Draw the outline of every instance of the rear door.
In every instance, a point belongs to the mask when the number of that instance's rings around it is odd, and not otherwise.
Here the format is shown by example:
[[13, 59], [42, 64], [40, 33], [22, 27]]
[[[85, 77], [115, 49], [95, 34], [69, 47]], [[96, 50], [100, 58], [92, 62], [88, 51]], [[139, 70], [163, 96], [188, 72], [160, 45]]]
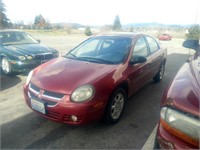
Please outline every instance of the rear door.
[[151, 56], [151, 61], [152, 65], [150, 66], [152, 66], [151, 71], [151, 77], [154, 77], [157, 72], [159, 71], [161, 64], [163, 61], [164, 54], [162, 50], [161, 50], [159, 45], [157, 41], [153, 38], [149, 36], [145, 36], [146, 42], [147, 40], [147, 45], [148, 45]]

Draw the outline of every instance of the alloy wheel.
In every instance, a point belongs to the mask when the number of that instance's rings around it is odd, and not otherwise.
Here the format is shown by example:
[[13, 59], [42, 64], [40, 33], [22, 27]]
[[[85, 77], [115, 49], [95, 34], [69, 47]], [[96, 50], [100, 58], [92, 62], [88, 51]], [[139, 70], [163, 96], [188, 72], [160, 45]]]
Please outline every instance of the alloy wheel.
[[162, 66], [161, 66], [159, 74], [161, 74], [159, 76], [161, 81], [164, 75], [165, 65], [163, 63]]
[[4, 73], [9, 74], [11, 71], [10, 65], [7, 59], [3, 58], [2, 61], [2, 69]]
[[120, 92], [116, 94], [113, 100], [113, 102], [111, 106], [111, 115], [113, 119], [118, 119], [120, 116], [123, 110], [125, 98], [123, 94], [124, 93], [120, 93]]

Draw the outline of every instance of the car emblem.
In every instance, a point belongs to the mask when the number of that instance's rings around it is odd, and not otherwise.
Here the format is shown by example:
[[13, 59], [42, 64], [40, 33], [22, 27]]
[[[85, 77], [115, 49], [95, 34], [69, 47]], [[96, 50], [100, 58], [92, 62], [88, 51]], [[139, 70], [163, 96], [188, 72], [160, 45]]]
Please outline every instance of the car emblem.
[[38, 93], [38, 97], [41, 101], [41, 98], [44, 92], [44, 90], [40, 90], [39, 95]]

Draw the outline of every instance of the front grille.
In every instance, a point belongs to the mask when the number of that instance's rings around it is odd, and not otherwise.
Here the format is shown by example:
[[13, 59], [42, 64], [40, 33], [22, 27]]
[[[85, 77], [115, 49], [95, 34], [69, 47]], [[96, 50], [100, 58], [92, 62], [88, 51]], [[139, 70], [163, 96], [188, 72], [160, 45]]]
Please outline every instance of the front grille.
[[51, 101], [43, 98], [39, 99], [38, 96], [37, 96], [31, 92], [28, 93], [28, 94], [30, 98], [35, 100], [40, 101], [51, 107], [55, 106], [58, 102]]
[[41, 89], [37, 86], [31, 83], [29, 85], [29, 93], [28, 91], [29, 98], [33, 98], [37, 100], [41, 101], [47, 104], [47, 106], [53, 107], [54, 106], [58, 103], [58, 101], [62, 99], [64, 96], [64, 94], [62, 94], [54, 92], [48, 91]]
[[53, 54], [51, 53], [44, 53], [46, 54], [41, 54], [35, 55], [35, 59], [38, 60], [48, 60], [53, 58]]
[[55, 98], [59, 100], [61, 100], [62, 99], [64, 95], [59, 93], [48, 91], [44, 91], [43, 96], [44, 96], [55, 99]]
[[29, 84], [29, 89], [33, 90], [35, 94], [36, 93], [39, 94], [40, 90], [40, 88], [33, 84]]
[[60, 114], [55, 112], [49, 111], [48, 112], [47, 116], [52, 119], [55, 120], [60, 120], [61, 116]]

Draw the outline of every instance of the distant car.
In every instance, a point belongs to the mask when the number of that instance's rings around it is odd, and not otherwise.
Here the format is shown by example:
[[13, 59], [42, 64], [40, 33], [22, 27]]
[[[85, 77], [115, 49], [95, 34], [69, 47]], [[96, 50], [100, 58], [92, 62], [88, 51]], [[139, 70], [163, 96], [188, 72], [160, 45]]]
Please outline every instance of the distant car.
[[159, 40], [171, 40], [172, 38], [173, 37], [168, 34], [161, 34], [163, 35], [159, 36]]
[[40, 44], [39, 40], [35, 40], [32, 36], [25, 32], [19, 31], [7, 30], [4, 30], [0, 31], [0, 53], [1, 63], [0, 61], [1, 68], [4, 73], [8, 75], [11, 74], [18, 72], [24, 72], [29, 70], [29, 71], [43, 63], [48, 61], [51, 59], [58, 57], [59, 53], [55, 49], [46, 47], [46, 46]]
[[155, 148], [168, 149], [199, 149], [200, 147], [199, 143], [200, 139], [200, 57], [199, 40], [186, 40], [183, 44], [184, 47], [196, 50], [195, 55], [190, 58], [182, 67], [178, 72], [176, 76], [165, 93], [161, 104], [160, 119], [158, 126], [157, 134], [155, 142]]
[[90, 122], [97, 121], [104, 117], [104, 120], [108, 123], [114, 124], [118, 122], [123, 112], [127, 98], [131, 96], [142, 87], [152, 78], [156, 83], [162, 80], [165, 68], [166, 58], [166, 49], [161, 47], [157, 41], [153, 37], [143, 34], [130, 34], [118, 34], [100, 35], [92, 37], [88, 39], [70, 51], [65, 56], [48, 62], [31, 71], [24, 86], [24, 94], [27, 105], [37, 113], [51, 120], [57, 121], [69, 124], [85, 124]]

